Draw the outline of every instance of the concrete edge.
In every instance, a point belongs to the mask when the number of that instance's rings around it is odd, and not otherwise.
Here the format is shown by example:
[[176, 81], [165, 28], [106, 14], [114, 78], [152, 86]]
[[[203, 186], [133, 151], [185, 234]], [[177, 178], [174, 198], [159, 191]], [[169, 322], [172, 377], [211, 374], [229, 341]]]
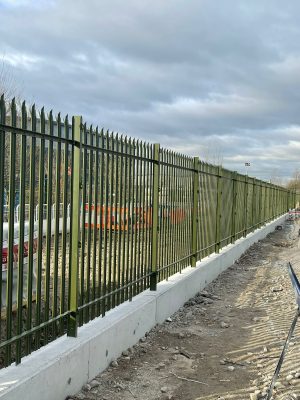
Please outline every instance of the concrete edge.
[[121, 355], [122, 351], [136, 343], [148, 331], [158, 323], [161, 323], [180, 308], [186, 301], [197, 293], [235, 262], [252, 244], [264, 238], [286, 219], [286, 214], [249, 234], [246, 238], [242, 238], [222, 249], [219, 254], [213, 254], [197, 263], [196, 268], [188, 267], [180, 273], [175, 274], [166, 281], [160, 282], [155, 292], [146, 291], [137, 296], [130, 302], [126, 302], [112, 310], [103, 318], [98, 318], [79, 328], [78, 338], [62, 337], [28, 356], [23, 359], [21, 364], [17, 366], [13, 365], [0, 371], [0, 399], [11, 400], [38, 400], [42, 398], [46, 400], [64, 400], [67, 396], [78, 392], [85, 383], [107, 368], [111, 361]]

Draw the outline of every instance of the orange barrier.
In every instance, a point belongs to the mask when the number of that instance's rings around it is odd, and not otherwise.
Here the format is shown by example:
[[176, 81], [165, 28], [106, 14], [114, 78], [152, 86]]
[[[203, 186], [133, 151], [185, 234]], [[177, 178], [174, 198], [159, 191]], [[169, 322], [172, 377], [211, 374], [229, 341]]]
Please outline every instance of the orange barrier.
[[[98, 205], [96, 208], [96, 213], [97, 229], [108, 229], [126, 231], [132, 229], [143, 229], [151, 226], [152, 222], [151, 209], [145, 210], [141, 208], [134, 208], [130, 214], [128, 207], [107, 207]], [[91, 222], [91, 227], [94, 228], [95, 218], [95, 206], [91, 204], [90, 213], [89, 212], [89, 206], [87, 203], [85, 206], [86, 215], [85, 216], [85, 227], [88, 228], [89, 226], [89, 219]]]
[[[96, 225], [97, 229], [110, 229], [119, 231], [138, 230], [147, 228], [152, 226], [152, 206], [145, 209], [141, 207], [136, 207], [131, 210], [127, 207], [102, 206], [98, 205], [96, 208]], [[180, 208], [174, 209], [166, 206], [164, 207], [160, 207], [159, 212], [159, 219], [167, 219], [169, 218], [172, 225], [182, 223], [186, 217], [186, 212]], [[91, 221], [90, 227], [94, 229], [95, 219], [95, 205], [91, 205], [89, 209], [89, 204], [85, 204], [85, 228], [89, 228], [89, 221]]]

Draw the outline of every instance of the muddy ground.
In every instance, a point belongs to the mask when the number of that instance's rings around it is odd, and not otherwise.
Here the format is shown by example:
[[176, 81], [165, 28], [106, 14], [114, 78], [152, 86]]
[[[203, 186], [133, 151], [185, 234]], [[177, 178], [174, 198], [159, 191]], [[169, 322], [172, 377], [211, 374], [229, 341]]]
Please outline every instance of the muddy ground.
[[[223, 273], [202, 292], [189, 301], [176, 313], [164, 323], [155, 327], [134, 347], [123, 352], [122, 357], [114, 361], [111, 366], [83, 388], [81, 392], [69, 399], [118, 400], [168, 400], [259, 399], [265, 393], [271, 379], [296, 309], [296, 305], [286, 265], [289, 260], [300, 277], [300, 240], [298, 236], [299, 222], [290, 222], [286, 221], [282, 230], [277, 230], [265, 239], [253, 245], [236, 263]], [[274, 399], [300, 399], [300, 323], [299, 323], [285, 359], [278, 382]]]

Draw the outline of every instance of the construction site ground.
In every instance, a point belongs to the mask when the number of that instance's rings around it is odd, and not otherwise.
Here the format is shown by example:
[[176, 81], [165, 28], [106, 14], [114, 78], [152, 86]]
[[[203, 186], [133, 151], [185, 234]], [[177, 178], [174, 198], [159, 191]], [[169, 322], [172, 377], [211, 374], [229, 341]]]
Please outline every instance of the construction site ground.
[[[238, 400], [263, 398], [270, 383], [291, 323], [297, 309], [293, 291], [287, 269], [287, 262], [291, 261], [296, 273], [300, 274], [299, 232], [300, 225], [298, 221], [286, 221], [281, 230], [276, 230], [263, 240], [255, 244], [233, 265], [162, 324], [155, 327], [132, 348], [125, 350], [120, 358], [112, 362], [111, 366], [83, 387], [81, 391], [68, 399], [117, 400], [215, 400], [230, 399]], [[276, 387], [275, 399], [300, 399], [300, 322], [291, 341]]]

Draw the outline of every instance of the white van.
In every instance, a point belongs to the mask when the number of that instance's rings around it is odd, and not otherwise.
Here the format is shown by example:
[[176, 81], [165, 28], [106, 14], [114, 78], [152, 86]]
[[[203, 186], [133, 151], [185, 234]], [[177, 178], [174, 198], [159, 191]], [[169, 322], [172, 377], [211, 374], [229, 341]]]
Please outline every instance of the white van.
[[[2, 255], [2, 280], [1, 303], [2, 308], [6, 306], [7, 277], [8, 259], [8, 245], [9, 223], [3, 223], [3, 232]], [[14, 226], [13, 266], [13, 276], [12, 299], [13, 304], [17, 304], [18, 282], [18, 273], [19, 259], [18, 255], [19, 251], [19, 223], [15, 223]], [[28, 273], [29, 259], [28, 255], [29, 251], [29, 223], [27, 220], [24, 224], [24, 250], [23, 273], [23, 299], [27, 300], [28, 284]], [[38, 235], [37, 225], [35, 222], [34, 227], [33, 254], [32, 294], [32, 297], [35, 297], [37, 282], [37, 257]]]

